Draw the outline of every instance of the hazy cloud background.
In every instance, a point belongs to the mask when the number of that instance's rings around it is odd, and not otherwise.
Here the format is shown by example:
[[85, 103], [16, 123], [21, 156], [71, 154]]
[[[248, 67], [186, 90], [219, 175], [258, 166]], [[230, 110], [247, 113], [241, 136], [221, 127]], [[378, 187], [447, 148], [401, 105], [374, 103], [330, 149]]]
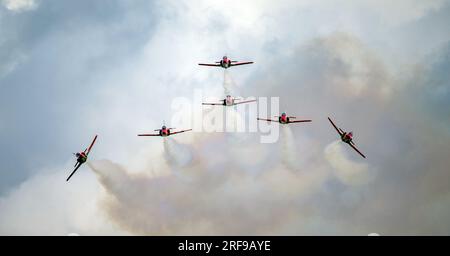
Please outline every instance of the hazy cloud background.
[[[370, 233], [391, 234], [449, 234], [450, 195], [448, 157], [450, 150], [450, 96], [449, 75], [450, 60], [449, 1], [226, 1], [222, 2], [194, 1], [61, 1], [2, 0], [0, 8], [0, 158], [0, 234], [7, 234], [189, 234], [258, 234], [366, 235]], [[279, 141], [274, 144], [259, 144], [259, 134], [218, 134], [188, 133], [166, 140], [137, 138], [136, 133], [153, 130], [172, 117], [171, 99], [181, 96], [192, 98], [194, 89], [202, 89], [205, 96], [223, 94], [224, 71], [198, 67], [197, 62], [219, 59], [224, 54], [243, 60], [255, 60], [255, 65], [227, 70], [242, 96], [280, 96], [281, 109], [293, 115], [314, 119], [312, 123], [281, 128]], [[73, 165], [71, 153], [84, 147], [97, 132], [100, 136], [88, 165], [82, 167], [69, 183], [64, 182]], [[365, 161], [337, 140], [336, 134], [327, 122], [326, 116], [332, 116], [342, 128], [355, 131], [355, 142], [368, 157]]]

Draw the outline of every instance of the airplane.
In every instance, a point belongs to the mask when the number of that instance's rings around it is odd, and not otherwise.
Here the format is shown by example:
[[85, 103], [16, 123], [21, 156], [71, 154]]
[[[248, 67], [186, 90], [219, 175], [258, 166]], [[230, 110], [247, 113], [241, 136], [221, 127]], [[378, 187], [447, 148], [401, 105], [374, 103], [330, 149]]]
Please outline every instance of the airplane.
[[200, 63], [197, 65], [206, 66], [221, 67], [226, 69], [233, 66], [244, 65], [248, 64], [252, 64], [255, 62], [242, 62], [234, 61], [230, 60], [227, 56], [223, 56], [222, 60], [214, 62], [216, 63], [214, 64], [210, 64]]
[[366, 158], [366, 156], [359, 151], [356, 147], [355, 143], [353, 141], [353, 132], [348, 132], [350, 133], [345, 132], [340, 128], [337, 127], [329, 117], [327, 118], [339, 134], [341, 138], [341, 140], [349, 145], [356, 151], [364, 158]]
[[282, 124], [296, 123], [305, 122], [310, 122], [313, 120], [292, 120], [291, 122], [291, 119], [296, 119], [296, 117], [292, 116], [287, 116], [287, 114], [286, 113], [282, 113], [281, 116], [274, 116], [279, 118], [277, 120], [271, 119], [267, 119], [259, 118], [258, 116], [257, 120], [260, 120], [272, 122], [278, 122]]
[[181, 133], [188, 131], [191, 131], [192, 129], [183, 130], [174, 132], [171, 132], [172, 129], [176, 129], [174, 128], [167, 128], [164, 124], [161, 129], [157, 129], [153, 131], [158, 131], [158, 133], [152, 134], [139, 134], [136, 136], [156, 136], [165, 137], [176, 134]]
[[66, 181], [70, 181], [69, 180], [72, 176], [78, 169], [82, 164], [86, 162], [89, 154], [97, 138], [97, 135], [96, 135], [93, 140], [89, 147], [87, 148], [82, 152], [76, 153], [72, 153], [77, 157], [77, 161], [74, 167], [76, 168], [73, 171], [66, 180]]
[[228, 106], [232, 106], [245, 103], [253, 102], [257, 101], [255, 100], [257, 99], [251, 100], [236, 102], [236, 100], [241, 100], [241, 98], [233, 98], [232, 96], [228, 95], [227, 95], [225, 99], [221, 100], [221, 102], [215, 103], [202, 103], [202, 105], [217, 105]]

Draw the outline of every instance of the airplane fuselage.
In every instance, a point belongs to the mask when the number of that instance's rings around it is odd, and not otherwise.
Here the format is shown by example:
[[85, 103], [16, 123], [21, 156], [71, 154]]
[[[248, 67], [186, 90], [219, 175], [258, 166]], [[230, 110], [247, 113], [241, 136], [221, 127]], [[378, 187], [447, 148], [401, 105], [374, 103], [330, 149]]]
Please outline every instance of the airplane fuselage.
[[170, 134], [170, 130], [168, 129], [161, 129], [160, 132], [160, 136], [165, 137], [169, 136]]
[[282, 117], [284, 116], [280, 116], [279, 119], [279, 123], [284, 124], [288, 124], [289, 122], [289, 117], [286, 116]]
[[83, 152], [78, 153], [76, 154], [77, 158], [77, 162], [81, 163], [81, 164], [86, 162], [87, 160], [87, 155]]
[[281, 117], [280, 115], [278, 119], [279, 123], [284, 124], [288, 124], [289, 122], [289, 118], [286, 113], [282, 113]]
[[348, 134], [350, 133], [344, 132], [341, 137], [341, 140], [346, 143], [351, 143], [352, 141], [352, 135]]
[[222, 67], [226, 69], [230, 67], [231, 65], [230, 64], [232, 63], [228, 62], [221, 61], [220, 65], [221, 63], [221, 67]]
[[234, 104], [234, 99], [231, 97], [226, 97], [228, 98], [224, 99], [224, 105], [227, 106], [233, 106]]
[[226, 69], [230, 67], [231, 65], [231, 60], [226, 57], [222, 57], [224, 58], [220, 61], [221, 68], [222, 67]]

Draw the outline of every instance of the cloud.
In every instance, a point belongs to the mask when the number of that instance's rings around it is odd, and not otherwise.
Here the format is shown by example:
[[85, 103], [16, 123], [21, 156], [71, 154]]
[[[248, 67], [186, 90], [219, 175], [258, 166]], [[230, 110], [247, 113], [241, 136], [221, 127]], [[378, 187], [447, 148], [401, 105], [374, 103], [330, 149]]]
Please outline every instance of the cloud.
[[[32, 177], [13, 190], [5, 197], [0, 198], [0, 234], [5, 235], [67, 235], [71, 233], [76, 233], [82, 235], [98, 235], [127, 234], [114, 228], [104, 216], [98, 206], [98, 198], [102, 193], [92, 176], [86, 174], [86, 170], [80, 168], [77, 174], [72, 178], [70, 183], [65, 183], [65, 178], [68, 173], [61, 170], [70, 170], [72, 165], [65, 165], [63, 169], [45, 170], [41, 170], [38, 175]], [[79, 189], [76, 184], [83, 184], [83, 189]]]
[[[381, 18], [386, 22], [393, 24], [397, 26], [403, 23], [411, 22], [412, 20], [419, 19], [428, 14], [439, 9], [450, 2], [446, 0], [428, 1], [426, 2], [418, 0], [400, 0], [393, 3], [385, 0], [379, 1], [374, 0], [371, 0], [360, 3], [364, 6], [373, 10], [378, 13]], [[389, 8], [385, 8], [386, 4], [390, 4]]]
[[29, 11], [34, 9], [37, 8], [38, 5], [36, 1], [34, 0], [2, 0], [3, 5], [9, 10], [15, 12], [20, 12]]
[[244, 234], [281, 234], [279, 230], [301, 210], [303, 198], [320, 188], [321, 181], [326, 180], [326, 174], [317, 180], [319, 174], [298, 174], [283, 168], [275, 168], [265, 171], [261, 176], [255, 176], [242, 170], [239, 166], [228, 163], [228, 167], [223, 171], [207, 169], [204, 162], [208, 159], [202, 159], [195, 166], [183, 169], [191, 179], [184, 179], [177, 175], [170, 175], [152, 176], [144, 173], [132, 174], [123, 166], [108, 160], [91, 162], [90, 166], [97, 175], [100, 182], [107, 192], [101, 200], [101, 204], [111, 220], [125, 230], [134, 234], [149, 235], [221, 235]]
[[[3, 8], [0, 9], [0, 23], [2, 34], [0, 41], [0, 87], [2, 91], [0, 95], [0, 116], [3, 132], [0, 136], [5, 147], [1, 151], [0, 160], [8, 163], [0, 171], [3, 178], [0, 181], [0, 195], [5, 193], [41, 169], [53, 168], [47, 164], [51, 162], [58, 166], [64, 164], [70, 152], [77, 150], [81, 142], [87, 140], [98, 131], [103, 136], [105, 126], [90, 122], [85, 118], [92, 114], [97, 115], [93, 109], [106, 112], [114, 107], [108, 105], [101, 109], [103, 97], [109, 93], [114, 93], [114, 88], [130, 82], [132, 76], [129, 71], [136, 68], [131, 64], [141, 52], [142, 48], [152, 37], [157, 18], [154, 14], [157, 10], [151, 1], [133, 2], [115, 1], [108, 4], [86, 1], [73, 1], [69, 2], [55, 1], [39, 1], [40, 7], [34, 11], [23, 15], [13, 15]], [[121, 99], [117, 101], [117, 111], [131, 112], [120, 109], [126, 101]], [[76, 108], [83, 115], [74, 115]], [[81, 122], [87, 125], [82, 128], [78, 127]], [[42, 100], [51, 96], [52, 100]], [[136, 112], [136, 117], [144, 115]], [[16, 95], [19, 101], [10, 95]], [[136, 133], [136, 126], [131, 129]], [[28, 129], [31, 124], [34, 129]], [[117, 145], [107, 145], [113, 148]]]
[[[258, 5], [252, 3], [196, 1], [172, 2], [154, 5], [144, 2], [101, 5], [92, 8], [78, 3], [54, 2], [59, 8], [39, 8], [43, 17], [51, 17], [55, 25], [42, 28], [37, 16], [28, 22], [37, 25], [17, 29], [26, 17], [17, 17], [7, 26], [23, 33], [2, 48], [8, 50], [19, 41], [28, 58], [0, 81], [7, 92], [1, 95], [4, 149], [0, 155], [8, 160], [2, 172], [7, 174], [3, 182], [16, 173], [23, 173], [25, 181], [0, 198], [0, 229], [3, 234], [248, 234], [316, 234], [448, 234], [448, 172], [449, 133], [442, 106], [446, 106], [446, 81], [448, 61], [432, 61], [416, 58], [416, 54], [403, 58], [390, 54], [399, 47], [421, 55], [436, 50], [436, 56], [445, 56], [443, 49], [417, 48], [414, 42], [397, 38], [392, 31], [431, 14], [441, 6], [434, 3], [403, 2], [391, 10], [374, 1], [334, 2], [285, 1], [281, 4], [268, 1]], [[293, 115], [313, 119], [312, 124], [283, 128], [278, 144], [260, 144], [258, 134], [184, 133], [170, 140], [136, 138], [136, 133], [157, 128], [172, 115], [171, 100], [177, 97], [191, 98], [195, 88], [203, 89], [204, 96], [221, 96], [226, 90], [245, 96], [280, 96], [280, 108]], [[64, 183], [66, 171], [73, 166], [60, 162], [95, 133], [101, 134], [88, 164], [68, 184]], [[336, 134], [325, 118], [330, 115], [357, 134], [355, 141], [368, 158], [363, 161], [348, 148], [335, 142]], [[198, 68], [197, 61], [215, 60], [224, 54], [244, 60], [255, 60], [254, 65], [227, 70]], [[444, 30], [440, 34], [442, 40], [450, 40]], [[232, 112], [234, 118], [242, 118], [241, 113]], [[104, 17], [104, 7], [112, 8]], [[35, 165], [57, 167], [39, 168]]]
[[335, 141], [327, 146], [324, 151], [326, 160], [328, 161], [333, 168], [334, 173], [340, 181], [347, 185], [363, 185], [368, 183], [370, 178], [370, 171], [373, 173], [373, 170], [370, 170], [367, 163], [360, 162], [356, 162], [349, 160], [346, 156], [344, 152], [344, 146], [339, 141]]
[[281, 149], [282, 159], [283, 163], [290, 168], [295, 169], [299, 168], [299, 153], [296, 147], [295, 139], [296, 139], [294, 135], [290, 126], [284, 126], [286, 127], [281, 127], [282, 133], [281, 137], [282, 143]]
[[14, 51], [12, 52], [4, 53], [1, 55], [5, 55], [2, 62], [0, 62], [0, 79], [1, 79], [10, 73], [13, 72], [16, 67], [22, 63], [26, 61], [27, 57], [22, 53], [18, 51]]
[[192, 161], [192, 154], [189, 149], [186, 145], [183, 145], [170, 138], [169, 139], [163, 141], [164, 144], [165, 156], [167, 160], [168, 161], [172, 164], [182, 167], [187, 165], [191, 163]]

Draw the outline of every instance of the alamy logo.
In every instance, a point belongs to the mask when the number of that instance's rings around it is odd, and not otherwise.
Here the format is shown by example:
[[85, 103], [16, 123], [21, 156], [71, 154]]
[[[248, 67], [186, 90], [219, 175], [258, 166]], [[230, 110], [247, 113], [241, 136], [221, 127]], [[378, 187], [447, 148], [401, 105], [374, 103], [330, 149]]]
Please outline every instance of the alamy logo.
[[279, 123], [264, 121], [258, 121], [257, 117], [272, 118], [280, 115], [279, 104], [279, 97], [248, 97], [244, 98], [240, 97], [233, 97], [229, 95], [224, 98], [205, 98], [201, 90], [196, 89], [192, 98], [182, 97], [177, 97], [172, 100], [171, 107], [173, 115], [172, 114], [171, 124], [181, 127], [192, 128], [194, 132], [204, 132], [208, 133], [219, 132], [260, 133], [260, 143], [274, 143], [278, 141], [279, 135]]

